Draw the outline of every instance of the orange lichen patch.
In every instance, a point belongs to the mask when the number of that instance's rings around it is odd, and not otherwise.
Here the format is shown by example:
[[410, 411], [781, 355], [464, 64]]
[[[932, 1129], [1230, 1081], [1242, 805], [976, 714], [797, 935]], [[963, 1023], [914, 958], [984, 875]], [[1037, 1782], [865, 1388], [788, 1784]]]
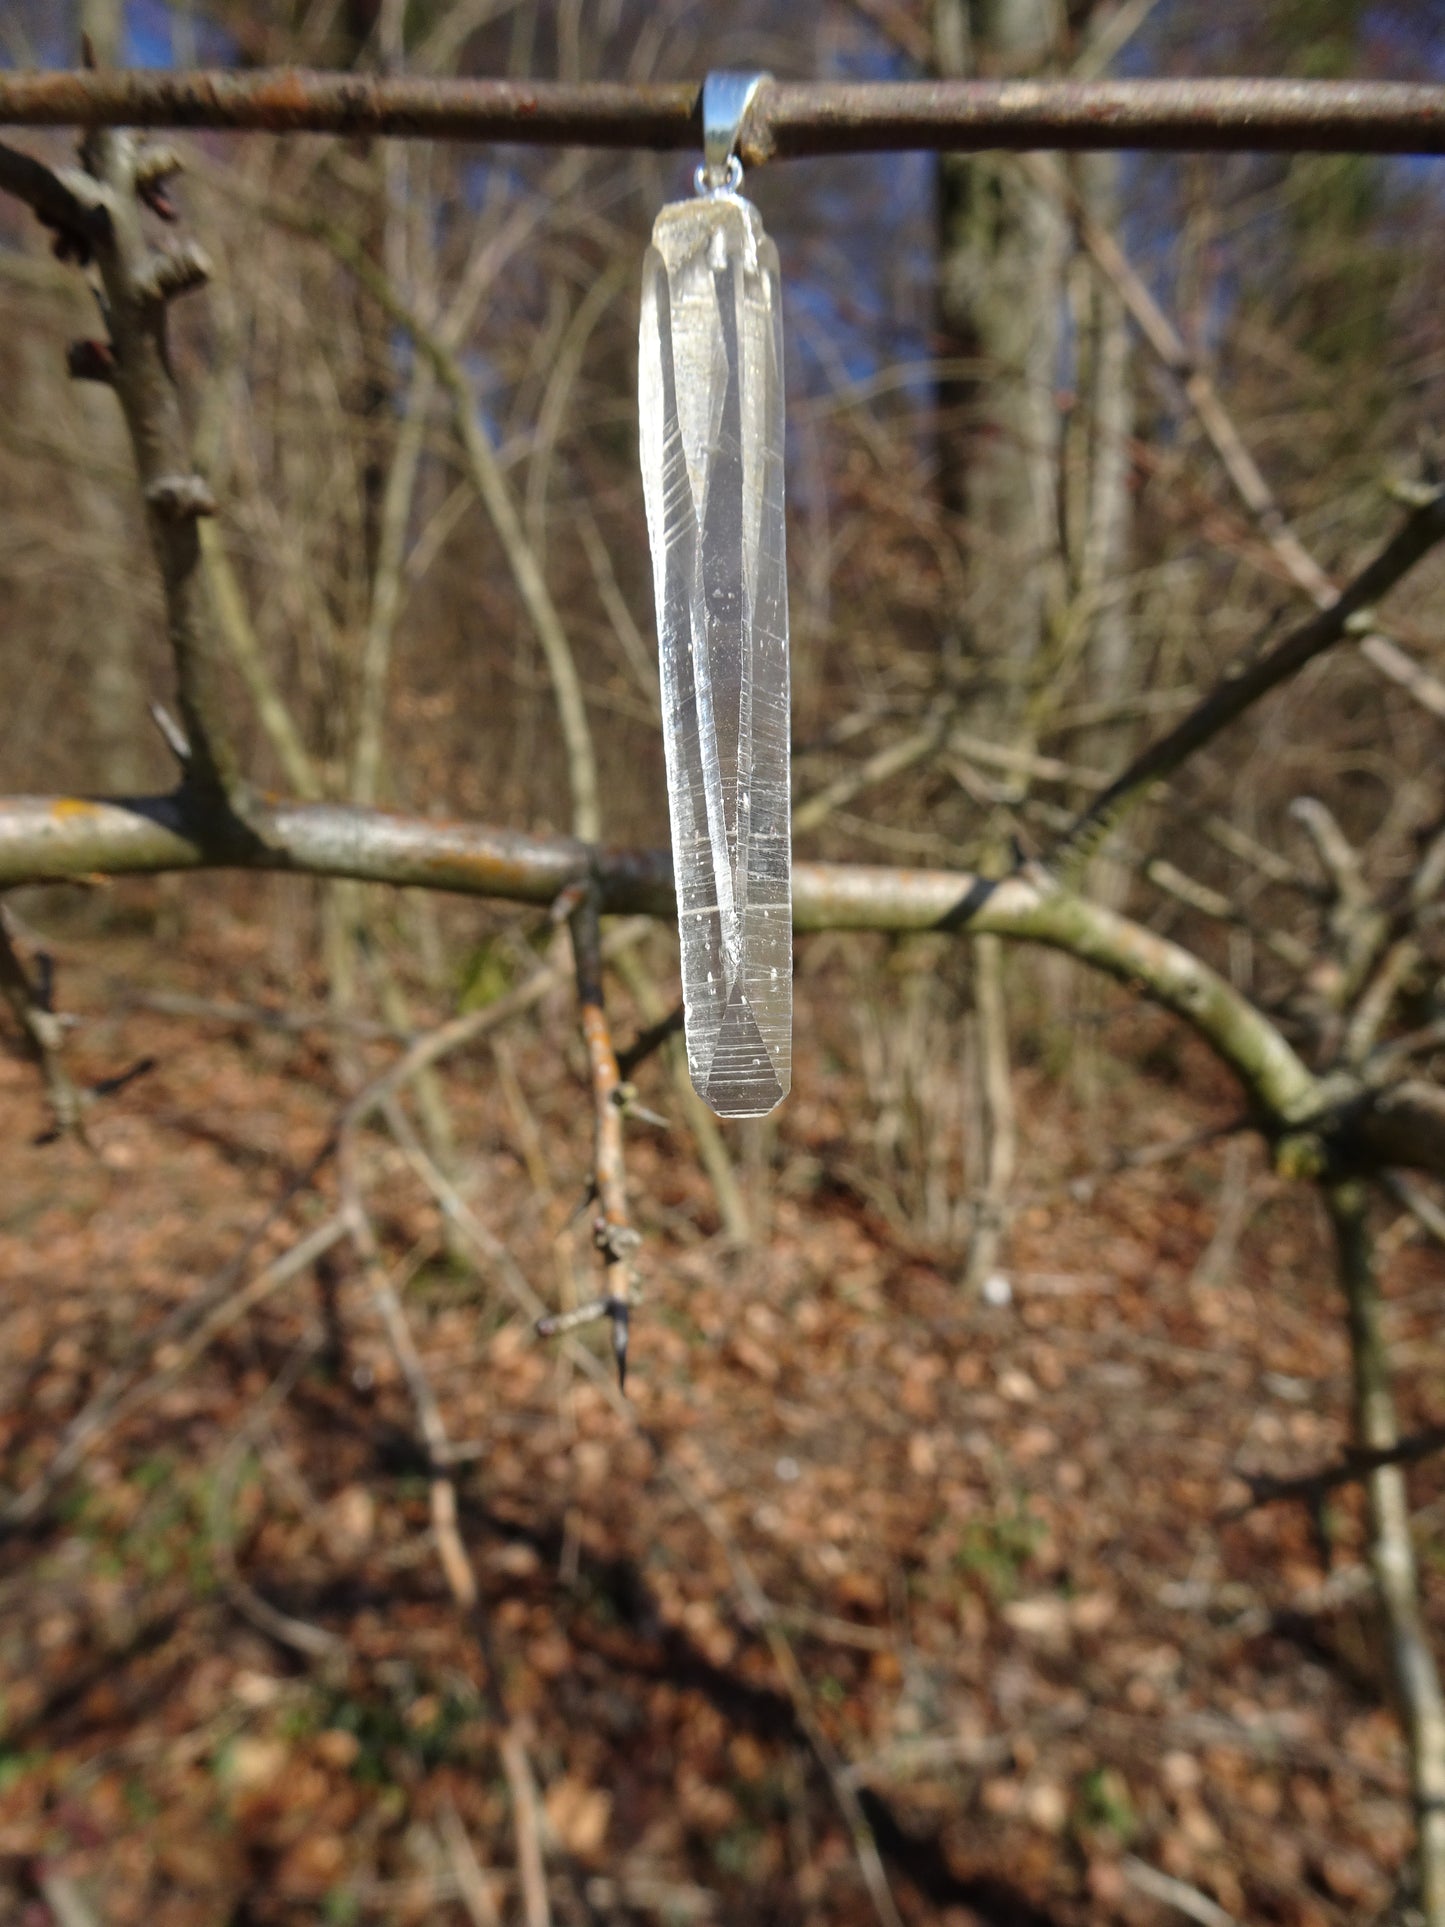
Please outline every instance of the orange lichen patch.
[[51, 806], [51, 814], [57, 818], [68, 819], [84, 816], [94, 816], [99, 814], [98, 806], [87, 799], [70, 797], [62, 797], [54, 800]]

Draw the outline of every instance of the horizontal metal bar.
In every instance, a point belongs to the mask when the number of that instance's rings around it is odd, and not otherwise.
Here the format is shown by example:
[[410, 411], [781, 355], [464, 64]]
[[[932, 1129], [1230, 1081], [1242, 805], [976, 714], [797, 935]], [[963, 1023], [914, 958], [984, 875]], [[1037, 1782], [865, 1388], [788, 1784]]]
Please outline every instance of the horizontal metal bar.
[[[738, 152], [745, 164], [822, 154], [919, 150], [1044, 149], [1293, 150], [1445, 154], [1445, 85], [1217, 78], [1200, 80], [815, 82], [763, 82], [745, 118]], [[702, 149], [700, 85], [524, 82], [488, 79], [431, 79], [285, 70], [199, 72], [153, 71], [0, 73], [0, 125], [127, 125], [289, 133], [312, 132], [627, 149]]]

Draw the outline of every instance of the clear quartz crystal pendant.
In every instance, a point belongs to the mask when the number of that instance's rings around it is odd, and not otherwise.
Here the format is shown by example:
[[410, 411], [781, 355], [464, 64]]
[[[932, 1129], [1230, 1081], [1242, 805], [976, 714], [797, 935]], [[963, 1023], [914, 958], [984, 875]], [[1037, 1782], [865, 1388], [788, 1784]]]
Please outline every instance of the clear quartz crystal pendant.
[[698, 173], [698, 198], [661, 209], [644, 268], [640, 346], [641, 457], [654, 572], [666, 758], [690, 1074], [697, 1090], [722, 1117], [762, 1116], [790, 1089], [792, 1000], [788, 631], [785, 568], [781, 293], [777, 252], [753, 206], [737, 192], [742, 170], [731, 151], [752, 77], [715, 76], [708, 89], [727, 82], [735, 117], [721, 147], [705, 93], [709, 166]]

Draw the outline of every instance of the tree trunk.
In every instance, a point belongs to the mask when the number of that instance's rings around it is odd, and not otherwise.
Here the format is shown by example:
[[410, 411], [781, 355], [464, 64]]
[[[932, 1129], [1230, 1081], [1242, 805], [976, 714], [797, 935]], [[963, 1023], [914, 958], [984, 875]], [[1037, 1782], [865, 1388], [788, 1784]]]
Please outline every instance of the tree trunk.
[[[940, 487], [944, 505], [967, 520], [971, 589], [966, 613], [977, 655], [1000, 668], [1002, 685], [987, 726], [1008, 728], [1022, 714], [1026, 677], [1042, 651], [1059, 570], [1058, 479], [1060, 416], [1056, 401], [1067, 228], [1058, 204], [1009, 162], [986, 156], [944, 159], [940, 165], [939, 336], [947, 359], [972, 364], [972, 373], [940, 382]], [[1026, 74], [1044, 69], [1053, 50], [1055, 27], [1053, 0], [936, 0], [934, 25], [936, 63], [942, 73]]]
[[[940, 488], [944, 509], [965, 519], [969, 590], [963, 615], [968, 650], [990, 674], [969, 723], [1007, 743], [1028, 728], [1030, 687], [1044, 666], [1052, 612], [1062, 599], [1059, 493], [1061, 418], [1056, 397], [1068, 231], [1059, 205], [1012, 164], [994, 157], [948, 158], [940, 162], [938, 328], [943, 355], [971, 372], [940, 382]], [[982, 1152], [964, 1284], [976, 1290], [998, 1266], [1004, 1242], [1013, 1169], [1014, 1126], [1002, 954], [985, 940], [975, 947]], [[1033, 73], [1047, 66], [1056, 40], [1054, 0], [934, 0], [934, 64], [945, 75]]]

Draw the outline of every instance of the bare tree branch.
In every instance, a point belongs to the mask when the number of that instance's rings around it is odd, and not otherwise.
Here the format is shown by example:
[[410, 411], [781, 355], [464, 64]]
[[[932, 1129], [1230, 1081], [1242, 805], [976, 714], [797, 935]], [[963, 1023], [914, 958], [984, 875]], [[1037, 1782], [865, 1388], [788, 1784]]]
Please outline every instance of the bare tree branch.
[[1226, 729], [1259, 700], [1356, 630], [1355, 619], [1362, 616], [1445, 537], [1445, 489], [1438, 489], [1409, 516], [1398, 532], [1332, 603], [1263, 655], [1226, 676], [1172, 729], [1145, 750], [1086, 809], [1049, 855], [1053, 863], [1107, 828], [1126, 801], [1150, 783], [1174, 774], [1184, 762]]
[[[448, 396], [468, 472], [501, 544], [518, 592], [536, 631], [554, 692], [572, 792], [574, 833], [591, 841], [601, 835], [600, 792], [596, 755], [571, 642], [496, 452], [479, 415], [476, 400], [457, 351], [475, 302], [481, 295], [492, 250], [482, 250], [439, 328], [428, 326], [356, 239], [343, 230], [303, 209], [268, 196], [266, 211], [295, 231], [323, 244], [345, 265], [393, 323], [404, 329]], [[368, 636], [367, 653], [379, 658], [385, 654], [380, 633]], [[379, 750], [379, 741], [357, 765], [364, 776]]]
[[[1112, 285], [1161, 363], [1176, 377], [1229, 478], [1285, 572], [1323, 610], [1334, 605], [1335, 585], [1295, 532], [1205, 368], [1201, 366], [1126, 255], [1116, 236], [1094, 219], [1076, 187], [1058, 167], [1040, 156], [1022, 163], [1033, 178], [1063, 197], [1072, 209], [1080, 237], [1098, 269]], [[1360, 651], [1383, 676], [1405, 690], [1433, 715], [1445, 719], [1445, 687], [1387, 636], [1372, 632], [1358, 636]]]
[[1238, 1475], [1250, 1489], [1250, 1502], [1223, 1515], [1228, 1520], [1238, 1519], [1257, 1507], [1286, 1500], [1315, 1500], [1342, 1486], [1365, 1481], [1369, 1474], [1385, 1466], [1401, 1466], [1418, 1462], [1445, 1450], [1445, 1426], [1437, 1426], [1406, 1436], [1392, 1446], [1352, 1449], [1337, 1463], [1306, 1474], [1288, 1477], [1239, 1471]]
[[[183, 795], [119, 801], [35, 797], [0, 799], [0, 885], [104, 872], [113, 875], [228, 867], [346, 877], [550, 905], [567, 887], [592, 877], [600, 890], [600, 912], [675, 916], [670, 859], [665, 852], [595, 849], [577, 841], [325, 804], [267, 804], [252, 815], [253, 841], [241, 847], [217, 832]], [[1310, 1115], [1320, 1086], [1271, 1024], [1199, 959], [1145, 928], [1063, 890], [1039, 871], [992, 882], [963, 872], [889, 869], [862, 865], [800, 864], [794, 870], [794, 919], [798, 930], [939, 930], [997, 935], [1047, 944], [1144, 990], [1200, 1031], [1242, 1078], [1263, 1115], [1296, 1122]]]
[[128, 132], [97, 128], [87, 136], [83, 158], [108, 217], [107, 231], [93, 246], [106, 297], [110, 379], [120, 402], [130, 436], [151, 539], [164, 590], [167, 633], [175, 663], [186, 754], [183, 787], [208, 809], [231, 840], [243, 839], [249, 793], [230, 736], [221, 676], [222, 653], [206, 594], [198, 529], [198, 518], [216, 513], [206, 482], [192, 472], [189, 440], [166, 346], [168, 302], [208, 279], [209, 266], [201, 249], [186, 241], [160, 251], [150, 247], [141, 222], [141, 201], [176, 164], [174, 155], [147, 153]]
[[[1294, 1150], [1302, 1154], [1307, 1138], [1329, 1137], [1339, 1154], [1368, 1167], [1399, 1166], [1445, 1173], [1445, 1092], [1415, 1079], [1377, 1090], [1366, 1078], [1342, 1072], [1324, 1080], [1313, 1075], [1270, 1020], [1192, 953], [1129, 919], [1075, 895], [1035, 867], [993, 883], [965, 872], [804, 863], [794, 869], [794, 921], [799, 930], [942, 931], [1041, 943], [1134, 988], [1188, 1023], [1241, 1080], [1263, 1129], [1301, 1133]], [[337, 876], [550, 906], [570, 886], [595, 882], [600, 912], [671, 919], [676, 911], [666, 852], [597, 849], [577, 841], [327, 804], [266, 804], [252, 812], [250, 841], [240, 845], [180, 795], [123, 800], [30, 797], [0, 800], [0, 885], [71, 877], [232, 868]]]
[[0, 142], [0, 189], [27, 204], [47, 227], [55, 230], [62, 243], [78, 243], [80, 251], [92, 251], [110, 235], [110, 219], [106, 207], [98, 200], [89, 182], [70, 173], [62, 174], [28, 154]]

